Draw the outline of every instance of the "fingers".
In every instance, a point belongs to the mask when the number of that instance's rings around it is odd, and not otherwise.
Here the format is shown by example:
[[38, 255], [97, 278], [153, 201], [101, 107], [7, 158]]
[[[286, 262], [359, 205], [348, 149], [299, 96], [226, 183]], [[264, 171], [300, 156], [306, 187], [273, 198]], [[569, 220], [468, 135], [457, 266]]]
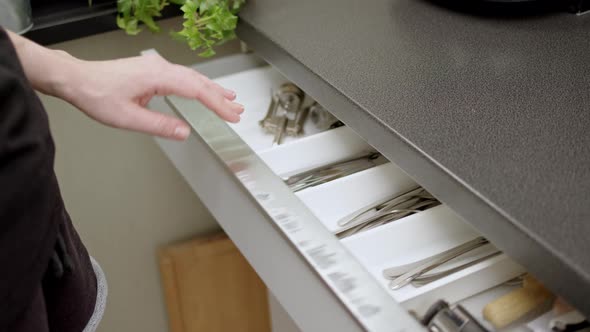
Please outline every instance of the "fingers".
[[185, 67], [181, 67], [187, 77], [191, 77], [191, 82], [188, 86], [193, 86], [195, 89], [193, 93], [197, 93], [191, 98], [195, 98], [202, 102], [205, 106], [219, 115], [223, 119], [230, 122], [237, 122], [241, 119], [239, 115], [244, 112], [244, 107], [240, 104], [232, 101], [235, 100], [236, 96], [235, 92], [223, 88], [203, 75], [195, 71]]
[[121, 114], [126, 114], [125, 119], [121, 119], [116, 125], [118, 127], [124, 129], [141, 132], [147, 134], [175, 140], [186, 140], [190, 133], [190, 128], [185, 122], [177, 118], [160, 113], [152, 111], [135, 104], [129, 104], [128, 108], [122, 111]]
[[197, 97], [206, 107], [210, 109], [216, 113], [223, 119], [230, 122], [235, 123], [239, 122], [240, 118], [240, 114], [243, 113], [244, 109], [242, 105], [230, 101], [224, 98], [220, 98], [211, 94], [204, 92]]
[[232, 101], [235, 100], [236, 96], [236, 93], [234, 91], [227, 89], [224, 88], [224, 95], [227, 99]]
[[200, 100], [207, 108], [213, 111], [224, 120], [234, 123], [240, 121], [240, 115], [244, 110], [243, 106], [232, 101], [236, 98], [235, 92], [224, 88], [209, 79], [203, 75], [189, 68], [183, 66], [170, 64], [161, 58], [157, 61], [162, 68], [157, 70], [158, 74], [154, 81], [157, 95], [176, 95], [187, 98]]

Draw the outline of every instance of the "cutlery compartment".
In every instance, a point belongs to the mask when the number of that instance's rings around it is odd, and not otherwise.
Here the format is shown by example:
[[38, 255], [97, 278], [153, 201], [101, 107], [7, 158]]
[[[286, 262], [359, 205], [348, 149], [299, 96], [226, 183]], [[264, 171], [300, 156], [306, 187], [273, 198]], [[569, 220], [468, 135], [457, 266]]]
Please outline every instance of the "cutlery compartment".
[[396, 196], [419, 186], [393, 163], [389, 162], [351, 175], [337, 180], [301, 191], [296, 194], [329, 230], [335, 233], [343, 228], [337, 222], [358, 210], [390, 197]]
[[[285, 179], [291, 176], [305, 172], [323, 166], [347, 160], [369, 154], [375, 152], [372, 148], [349, 128], [345, 126], [297, 139], [287, 143], [262, 151], [258, 154], [263, 161], [269, 166], [274, 173]], [[381, 164], [385, 158], [381, 157]]]
[[[242, 103], [247, 111], [242, 114], [241, 122], [234, 124], [228, 123], [229, 128], [235, 132], [271, 168], [274, 173], [284, 178], [323, 166], [374, 153], [376, 151], [349, 128], [342, 126], [332, 129], [317, 126], [309, 119], [303, 122], [303, 130], [301, 134], [296, 136], [285, 136], [280, 144], [273, 144], [274, 135], [263, 128], [261, 124], [267, 113], [274, 92], [278, 87], [289, 82], [279, 73], [270, 67], [263, 67], [244, 71], [218, 78], [216, 82], [229, 89], [236, 91], [238, 98], [238, 102]], [[309, 108], [314, 102], [310, 97], [304, 96], [301, 109]], [[385, 158], [381, 157], [375, 163], [380, 164], [386, 162]], [[224, 148], [231, 149], [231, 144], [225, 144]]]
[[[487, 304], [496, 299], [515, 290], [519, 287], [518, 283], [505, 282], [504, 283], [469, 297], [459, 300], [457, 303], [464, 307], [464, 308], [486, 328], [491, 331], [495, 330], [494, 326], [483, 317], [483, 309]], [[424, 313], [427, 309], [427, 306], [423, 306], [419, 311]]]
[[[384, 276], [384, 270], [388, 269], [398, 276], [423, 264], [432, 257], [480, 237], [475, 230], [463, 222], [446, 206], [442, 205], [406, 217], [383, 226], [363, 232], [342, 240], [343, 245], [362, 263], [392, 297], [409, 309], [421, 314], [426, 308], [437, 300], [442, 299], [453, 302], [463, 299], [511, 279], [525, 272], [523, 268], [503, 254], [489, 256], [497, 251], [491, 244], [484, 244], [428, 272], [428, 274], [433, 275], [470, 262], [474, 264], [420, 286], [411, 283], [395, 290], [390, 288], [391, 280]], [[483, 257], [489, 257], [480, 261]]]
[[[581, 314], [574, 309], [563, 304], [555, 304], [560, 301], [547, 290], [536, 290], [528, 293], [528, 297], [522, 295], [522, 289], [531, 287], [530, 278], [527, 282], [527, 276], [520, 276], [492, 288], [450, 304], [451, 307], [461, 306], [469, 315], [488, 331], [534, 332], [583, 331], [590, 331], [590, 325]], [[430, 308], [421, 306], [420, 311], [425, 312]], [[496, 301], [504, 299], [501, 305]], [[539, 283], [533, 285], [532, 287], [539, 287]], [[419, 317], [425, 317], [422, 313]], [[511, 298], [507, 302], [506, 298]], [[515, 295], [520, 292], [519, 296]]]
[[[229, 124], [230, 128], [236, 132], [254, 151], [258, 152], [273, 149], [273, 134], [269, 133], [262, 127], [260, 123], [264, 118], [269, 108], [272, 96], [274, 91], [283, 84], [288, 83], [288, 80], [275, 70], [269, 66], [265, 67], [252, 69], [221, 77], [215, 80], [219, 84], [236, 92], [238, 97], [237, 101], [243, 104], [247, 111], [242, 114], [241, 121], [236, 124]], [[306, 136], [310, 136], [318, 133], [324, 130], [316, 127], [311, 121], [304, 121], [303, 130], [301, 134], [297, 136], [284, 136], [281, 144], [287, 144], [298, 140]], [[301, 108], [308, 108], [314, 101], [307, 96], [304, 96]]]

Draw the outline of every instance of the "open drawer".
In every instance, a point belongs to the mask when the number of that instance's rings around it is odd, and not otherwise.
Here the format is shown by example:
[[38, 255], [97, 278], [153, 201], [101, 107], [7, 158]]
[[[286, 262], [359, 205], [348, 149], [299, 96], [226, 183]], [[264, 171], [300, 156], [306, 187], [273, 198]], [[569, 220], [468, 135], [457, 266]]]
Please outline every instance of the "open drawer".
[[[303, 331], [411, 331], [428, 330], [419, 321], [439, 299], [464, 305], [483, 327], [493, 331], [493, 326], [481, 318], [482, 307], [498, 296], [519, 287], [519, 278], [527, 271], [496, 248], [446, 206], [437, 201], [395, 165], [385, 159], [350, 128], [345, 126], [321, 129], [306, 121], [301, 136], [285, 138], [280, 145], [273, 145], [273, 135], [263, 130], [259, 123], [265, 116], [271, 97], [270, 91], [288, 80], [275, 70], [251, 55], [237, 55], [199, 65], [196, 69], [237, 93], [239, 102], [245, 105], [246, 111], [240, 124], [227, 124], [196, 102], [174, 97], [156, 98], [151, 103], [151, 108], [183, 117], [194, 128], [190, 138], [181, 143], [157, 139], [158, 143], [285, 308]], [[362, 162], [351, 172], [309, 185], [309, 176], [336, 165], [355, 163]], [[512, 325], [524, 330], [549, 331], [548, 324], [533, 328], [527, 325], [533, 318]], [[307, 181], [291, 183], [293, 178]], [[543, 319], [552, 319], [550, 311]]]

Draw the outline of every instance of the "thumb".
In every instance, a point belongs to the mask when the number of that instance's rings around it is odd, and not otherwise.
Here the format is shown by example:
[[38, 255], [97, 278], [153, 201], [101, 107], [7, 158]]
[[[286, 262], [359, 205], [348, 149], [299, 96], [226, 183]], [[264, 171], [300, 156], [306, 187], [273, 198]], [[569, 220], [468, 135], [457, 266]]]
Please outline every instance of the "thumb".
[[186, 140], [190, 133], [190, 128], [187, 123], [175, 117], [152, 111], [140, 106], [136, 104], [130, 104], [128, 111], [128, 121], [121, 121], [119, 128], [126, 129], [164, 138], [179, 140]]

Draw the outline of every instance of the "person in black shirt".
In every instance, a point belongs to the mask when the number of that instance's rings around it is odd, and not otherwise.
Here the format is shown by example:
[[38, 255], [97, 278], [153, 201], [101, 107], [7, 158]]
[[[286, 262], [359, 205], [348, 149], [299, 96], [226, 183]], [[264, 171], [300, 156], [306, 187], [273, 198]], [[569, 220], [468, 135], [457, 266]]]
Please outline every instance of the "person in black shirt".
[[83, 61], [61, 51], [45, 48], [0, 27], [0, 332], [93, 332], [101, 316], [101, 288], [100, 269], [89, 256], [74, 229], [64, 206], [53, 169], [54, 147], [49, 129], [47, 116], [34, 90], [60, 98], [72, 104], [93, 119], [107, 125], [177, 140], [185, 140], [190, 133], [188, 125], [179, 119], [148, 110], [146, 106], [153, 96], [172, 94], [199, 100], [226, 121], [237, 122], [244, 108], [235, 102], [235, 93], [223, 88], [197, 72], [185, 67], [172, 64], [155, 55], [107, 61]]

